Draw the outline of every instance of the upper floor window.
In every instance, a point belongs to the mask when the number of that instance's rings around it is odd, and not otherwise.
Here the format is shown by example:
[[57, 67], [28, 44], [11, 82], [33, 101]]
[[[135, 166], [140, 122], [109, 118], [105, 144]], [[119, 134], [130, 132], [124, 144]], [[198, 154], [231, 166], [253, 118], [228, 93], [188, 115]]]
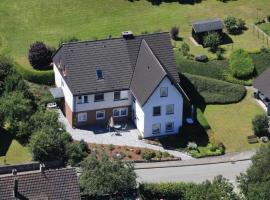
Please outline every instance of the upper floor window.
[[120, 91], [115, 91], [114, 94], [114, 100], [120, 100]]
[[77, 99], [77, 103], [79, 104], [88, 103], [88, 96], [86, 95], [84, 96], [78, 96]]
[[166, 105], [166, 113], [167, 115], [174, 114], [174, 104], [170, 104]]
[[88, 96], [86, 96], [88, 95], [84, 96], [84, 103], [88, 103]]
[[156, 106], [154, 107], [153, 108], [153, 116], [160, 116], [161, 114], [161, 107], [160, 106]]
[[104, 79], [102, 70], [101, 71], [100, 69], [96, 70], [97, 81], [98, 80]]
[[167, 97], [168, 95], [168, 87], [161, 87], [160, 90], [160, 97]]
[[114, 94], [114, 100], [124, 100], [128, 99], [128, 91], [115, 91]]
[[82, 96], [78, 96], [78, 101], [77, 102], [78, 104], [82, 104]]
[[94, 99], [95, 102], [104, 101], [104, 94], [102, 93], [100, 94], [95, 94]]

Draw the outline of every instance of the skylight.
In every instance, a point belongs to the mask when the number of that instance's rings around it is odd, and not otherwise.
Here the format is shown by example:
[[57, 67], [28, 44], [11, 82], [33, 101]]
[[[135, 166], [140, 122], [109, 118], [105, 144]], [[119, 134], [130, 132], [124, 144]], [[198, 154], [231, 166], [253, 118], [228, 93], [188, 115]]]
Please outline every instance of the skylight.
[[97, 80], [105, 79], [103, 78], [103, 74], [102, 70], [98, 69], [97, 71], [96, 69]]

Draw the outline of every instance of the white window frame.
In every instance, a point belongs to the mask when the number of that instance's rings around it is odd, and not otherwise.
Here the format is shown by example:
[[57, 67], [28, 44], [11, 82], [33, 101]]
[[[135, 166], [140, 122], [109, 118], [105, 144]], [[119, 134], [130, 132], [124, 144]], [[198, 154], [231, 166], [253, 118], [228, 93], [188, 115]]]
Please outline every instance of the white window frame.
[[[168, 97], [168, 87], [160, 87], [160, 97]], [[166, 96], [162, 95], [162, 90], [166, 89], [164, 90], [166, 90]]]
[[[161, 106], [153, 106], [152, 111], [152, 115], [153, 117], [157, 117], [162, 115], [162, 111], [161, 108], [162, 110]], [[155, 115], [154, 112], [155, 107], [156, 108], [159, 107], [160, 109], [160, 114], [159, 115]]]
[[[124, 117], [128, 116], [128, 107], [123, 107], [125, 108], [117, 108], [113, 109], [113, 117], [115, 118], [120, 117]], [[125, 110], [126, 112], [126, 114], [124, 115], [122, 115], [122, 111]], [[118, 111], [119, 115], [116, 116], [115, 113], [115, 111]]]
[[121, 91], [120, 94], [120, 99], [123, 100], [127, 100], [128, 98], [128, 92], [126, 89], [125, 91]]
[[[166, 122], [165, 126], [165, 130], [168, 134], [168, 132], [173, 132], [174, 130], [174, 122]], [[172, 129], [170, 130], [167, 129], [167, 125], [169, 124], [172, 124]]]
[[[96, 93], [98, 94], [94, 94], [94, 102], [103, 102], [105, 100], [105, 96], [104, 93]], [[103, 99], [101, 100], [96, 100], [95, 96], [96, 98], [96, 95], [103, 95]]]
[[82, 104], [83, 102], [83, 96], [77, 96], [77, 104]]
[[87, 120], [87, 116], [88, 118], [87, 113], [88, 112], [84, 112], [82, 113], [78, 113], [78, 114], [77, 118], [78, 122], [86, 122]]
[[[174, 104], [170, 104], [166, 105], [166, 115], [170, 115], [174, 114]], [[168, 112], [168, 106], [172, 106], [173, 110], [172, 108], [172, 112]]]
[[[96, 120], [101, 120], [105, 119], [105, 110], [100, 110], [96, 111]], [[98, 113], [99, 114], [102, 113], [103, 115], [103, 117], [98, 117]]]
[[[161, 132], [161, 123], [156, 123], [152, 124], [152, 134], [160, 134]], [[154, 126], [159, 126], [159, 131], [157, 132], [154, 131]]]

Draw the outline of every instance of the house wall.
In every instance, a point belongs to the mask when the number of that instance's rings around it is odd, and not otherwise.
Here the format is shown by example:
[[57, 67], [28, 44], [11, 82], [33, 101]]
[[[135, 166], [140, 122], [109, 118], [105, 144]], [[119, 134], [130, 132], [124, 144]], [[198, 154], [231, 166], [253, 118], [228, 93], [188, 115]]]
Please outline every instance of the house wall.
[[133, 103], [132, 107], [134, 114], [133, 113], [134, 117], [133, 115], [133, 121], [139, 131], [142, 135], [143, 137], [144, 131], [144, 124], [145, 120], [144, 116], [144, 112], [140, 105], [139, 105], [138, 101], [135, 100]]
[[74, 105], [73, 107], [74, 102], [73, 104], [74, 99], [72, 94], [64, 79], [63, 79], [61, 74], [60, 74], [59, 70], [54, 63], [54, 68], [53, 66], [55, 77], [55, 84], [57, 87], [61, 87], [63, 91], [65, 99], [65, 101], [68, 105], [71, 111], [71, 112], [75, 112], [73, 111]]
[[[153, 137], [161, 135], [164, 135], [175, 134], [179, 132], [179, 128], [182, 126], [183, 122], [183, 98], [179, 91], [178, 91], [168, 78], [165, 78], [155, 90], [154, 92], [143, 107], [142, 109], [144, 113], [144, 137]], [[152, 134], [152, 125], [155, 123], [160, 123], [161, 125], [161, 133], [159, 134]], [[165, 126], [166, 121], [167, 122], [174, 122], [174, 131], [172, 132], [166, 133]], [[169, 104], [174, 104], [174, 114], [168, 115], [166, 115], [166, 105], [168, 105]], [[163, 87], [168, 87], [168, 97], [160, 97], [160, 88]], [[161, 116], [153, 116], [153, 107], [156, 106], [161, 106]]]
[[76, 96], [76, 107], [75, 111], [78, 112], [80, 112], [92, 110], [96, 110], [108, 108], [122, 107], [125, 106], [131, 106], [131, 95], [129, 89], [128, 92], [128, 99], [124, 100], [119, 100], [115, 101], [114, 98], [114, 92], [112, 92], [104, 93], [104, 101], [98, 102], [94, 102], [94, 95], [88, 95], [88, 103], [78, 104], [78, 97]]

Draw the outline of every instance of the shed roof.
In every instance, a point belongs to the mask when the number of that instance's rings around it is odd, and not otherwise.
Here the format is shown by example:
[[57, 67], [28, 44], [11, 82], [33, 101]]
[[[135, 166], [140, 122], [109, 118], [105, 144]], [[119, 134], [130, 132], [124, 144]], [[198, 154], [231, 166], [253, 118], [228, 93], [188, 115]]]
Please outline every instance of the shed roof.
[[267, 97], [270, 99], [270, 68], [266, 70], [254, 80], [253, 85], [256, 89], [257, 89]]
[[192, 22], [192, 26], [194, 31], [195, 31], [195, 33], [207, 32], [212, 31], [223, 29], [224, 27], [223, 21], [220, 19], [212, 19], [208, 20], [204, 20], [196, 21]]

